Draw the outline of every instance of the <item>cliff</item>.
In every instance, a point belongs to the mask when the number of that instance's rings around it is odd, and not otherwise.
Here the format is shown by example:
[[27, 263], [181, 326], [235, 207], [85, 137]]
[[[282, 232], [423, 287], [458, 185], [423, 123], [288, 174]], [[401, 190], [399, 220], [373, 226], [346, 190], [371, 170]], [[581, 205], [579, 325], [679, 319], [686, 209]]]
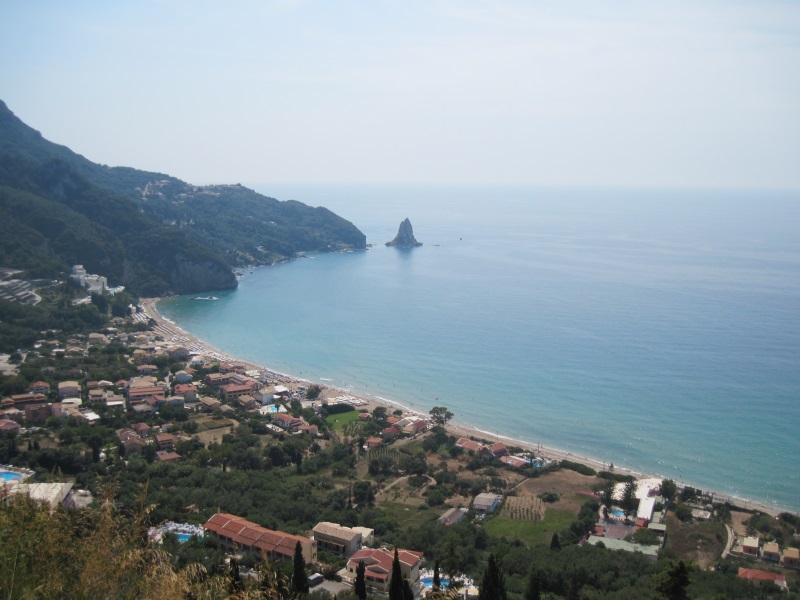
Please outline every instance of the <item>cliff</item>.
[[421, 246], [422, 244], [415, 239], [412, 226], [410, 221], [407, 217], [404, 221], [402, 221], [399, 227], [398, 233], [394, 239], [384, 244], [387, 246], [401, 248], [409, 248]]

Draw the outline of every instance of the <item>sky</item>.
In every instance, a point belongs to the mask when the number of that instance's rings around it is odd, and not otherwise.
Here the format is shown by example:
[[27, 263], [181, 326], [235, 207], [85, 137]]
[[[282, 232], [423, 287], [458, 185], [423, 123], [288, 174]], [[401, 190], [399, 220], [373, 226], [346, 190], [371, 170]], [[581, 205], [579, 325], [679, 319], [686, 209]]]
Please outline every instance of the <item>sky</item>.
[[0, 5], [0, 97], [15, 114], [50, 140], [67, 146], [96, 162], [164, 172], [195, 184], [271, 182], [326, 183], [408, 183], [755, 188], [800, 188], [800, 1], [686, 1], [426, 0], [266, 0], [219, 2], [196, 0], [7, 2]]

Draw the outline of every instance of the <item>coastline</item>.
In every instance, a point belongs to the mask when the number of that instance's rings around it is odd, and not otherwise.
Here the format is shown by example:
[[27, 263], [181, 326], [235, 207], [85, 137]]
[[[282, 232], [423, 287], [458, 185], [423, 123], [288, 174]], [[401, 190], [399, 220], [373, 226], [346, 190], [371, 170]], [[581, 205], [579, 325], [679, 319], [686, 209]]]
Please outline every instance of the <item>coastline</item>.
[[[300, 384], [315, 383], [323, 388], [322, 398], [333, 398], [346, 395], [361, 401], [360, 407], [371, 410], [379, 406], [395, 409], [401, 409], [406, 413], [427, 417], [427, 413], [421, 413], [400, 402], [376, 396], [359, 394], [327, 384], [298, 377], [246, 360], [238, 358], [210, 344], [165, 318], [157, 309], [157, 304], [162, 298], [140, 298], [140, 305], [144, 310], [144, 315], [156, 322], [155, 331], [170, 338], [175, 338], [192, 350], [219, 360], [241, 363], [250, 369], [264, 371], [282, 384], [291, 389]], [[472, 437], [488, 441], [492, 439], [527, 450], [536, 451], [539, 456], [554, 460], [570, 460], [600, 470], [607, 464], [600, 460], [571, 453], [567, 451], [483, 430], [469, 424], [451, 421], [446, 426], [448, 432], [460, 437]], [[681, 486], [689, 485], [712, 493], [716, 500], [728, 502], [737, 508], [748, 510], [758, 510], [776, 517], [780, 512], [793, 512], [788, 509], [777, 507], [758, 501], [725, 495], [693, 483], [677, 482]], [[635, 471], [620, 465], [614, 465], [614, 471], [632, 475], [638, 479], [664, 478], [658, 474]]]

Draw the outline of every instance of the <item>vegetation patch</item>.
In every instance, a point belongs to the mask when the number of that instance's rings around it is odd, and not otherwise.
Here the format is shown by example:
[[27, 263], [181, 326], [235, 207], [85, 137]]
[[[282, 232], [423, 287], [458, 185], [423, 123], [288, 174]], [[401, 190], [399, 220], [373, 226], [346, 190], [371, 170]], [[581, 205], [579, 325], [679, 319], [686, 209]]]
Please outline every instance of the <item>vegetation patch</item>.
[[359, 420], [359, 413], [353, 410], [350, 411], [336, 414], [329, 414], [325, 419], [325, 421], [332, 430], [337, 433], [341, 433], [346, 426]]
[[549, 508], [545, 511], [544, 520], [523, 520], [509, 518], [499, 515], [485, 521], [484, 527], [489, 535], [512, 539], [519, 539], [529, 544], [549, 544], [553, 534], [568, 528], [575, 518], [575, 513], [571, 511]]
[[534, 521], [542, 521], [544, 514], [544, 507], [541, 499], [529, 496], [510, 496], [505, 499], [500, 515], [505, 518], [512, 519]]
[[667, 519], [667, 539], [664, 554], [672, 558], [695, 561], [701, 568], [706, 568], [714, 564], [723, 551], [727, 538], [727, 534], [723, 523], [715, 521], [705, 522], [682, 523], [674, 514], [668, 514]]

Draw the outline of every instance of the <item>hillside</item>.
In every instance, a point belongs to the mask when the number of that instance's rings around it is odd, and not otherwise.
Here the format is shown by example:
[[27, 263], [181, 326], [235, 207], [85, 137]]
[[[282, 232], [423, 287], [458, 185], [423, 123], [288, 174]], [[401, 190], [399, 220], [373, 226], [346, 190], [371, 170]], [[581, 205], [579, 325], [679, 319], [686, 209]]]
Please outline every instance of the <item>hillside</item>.
[[312, 251], [331, 251], [366, 248], [366, 237], [351, 223], [324, 208], [314, 208], [295, 201], [280, 202], [239, 185], [195, 186], [164, 174], [96, 164], [65, 147], [51, 142], [19, 119], [0, 101], [0, 213], [3, 217], [0, 264], [24, 268], [33, 276], [51, 276], [76, 262], [84, 263], [89, 271], [104, 274], [115, 284], [124, 284], [143, 294], [186, 293], [236, 287], [232, 267], [254, 264], [267, 264]]

